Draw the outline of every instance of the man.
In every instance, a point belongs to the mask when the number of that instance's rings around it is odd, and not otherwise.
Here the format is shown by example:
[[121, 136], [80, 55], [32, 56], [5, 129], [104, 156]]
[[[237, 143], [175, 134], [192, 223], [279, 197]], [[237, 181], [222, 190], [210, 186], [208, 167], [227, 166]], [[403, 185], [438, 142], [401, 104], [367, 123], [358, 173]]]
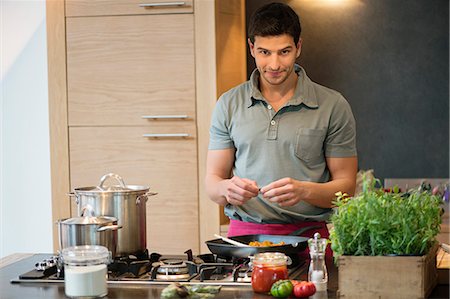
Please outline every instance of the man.
[[294, 63], [300, 55], [302, 43], [300, 36], [301, 28], [298, 16], [289, 6], [279, 3], [272, 3], [262, 7], [251, 17], [248, 30], [248, 44], [257, 68], [253, 71], [250, 80], [224, 93], [217, 102], [212, 118], [205, 184], [207, 192], [212, 200], [225, 207], [225, 213], [230, 219], [229, 236], [249, 234], [287, 234], [303, 227], [320, 225], [321, 229], [308, 232], [304, 236], [309, 236], [317, 230], [324, 237], [329, 237], [325, 222], [329, 217], [335, 193], [339, 191], [353, 194], [356, 182], [357, 163], [355, 139], [355, 122], [349, 105], [342, 95], [337, 92], [312, 82], [307, 76], [304, 69]]

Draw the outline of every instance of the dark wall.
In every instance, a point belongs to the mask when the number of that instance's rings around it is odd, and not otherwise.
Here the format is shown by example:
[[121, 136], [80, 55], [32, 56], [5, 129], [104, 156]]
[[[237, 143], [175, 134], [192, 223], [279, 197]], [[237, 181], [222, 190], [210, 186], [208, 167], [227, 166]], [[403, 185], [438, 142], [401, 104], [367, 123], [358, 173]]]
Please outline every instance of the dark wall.
[[[376, 178], [449, 178], [449, 0], [413, 0], [409, 1], [395, 0], [346, 0], [340, 5], [326, 5], [327, 1], [296, 0], [292, 1], [278, 1], [291, 5], [300, 16], [302, 27], [303, 48], [298, 63], [303, 66], [312, 80], [341, 92], [350, 103], [357, 122], [357, 143], [360, 169], [374, 169]], [[258, 7], [274, 1], [246, 0], [247, 20]], [[248, 53], [248, 69], [249, 75], [254, 68], [253, 58]]]

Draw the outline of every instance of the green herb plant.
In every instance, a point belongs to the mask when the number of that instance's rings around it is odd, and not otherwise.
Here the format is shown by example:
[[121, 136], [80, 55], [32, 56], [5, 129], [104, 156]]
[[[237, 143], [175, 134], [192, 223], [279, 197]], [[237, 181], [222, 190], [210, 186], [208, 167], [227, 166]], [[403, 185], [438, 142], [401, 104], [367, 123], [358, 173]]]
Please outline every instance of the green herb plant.
[[330, 231], [331, 246], [336, 259], [341, 255], [375, 256], [380, 255], [423, 255], [433, 246], [436, 241], [435, 237], [440, 231], [441, 218], [440, 207], [442, 200], [439, 196], [432, 195], [429, 191], [412, 190], [406, 193], [400, 193], [397, 187], [391, 192], [386, 192], [377, 186], [381, 185], [379, 180], [375, 180], [363, 182], [363, 191], [355, 197], [350, 198], [345, 194], [337, 193], [335, 213], [330, 217], [334, 227]]

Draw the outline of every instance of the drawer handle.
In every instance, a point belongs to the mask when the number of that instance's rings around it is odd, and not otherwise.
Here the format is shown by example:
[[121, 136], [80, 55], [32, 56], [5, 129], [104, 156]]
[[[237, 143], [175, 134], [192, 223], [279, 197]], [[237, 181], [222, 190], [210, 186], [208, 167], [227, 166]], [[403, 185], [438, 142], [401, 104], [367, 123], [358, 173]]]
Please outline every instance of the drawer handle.
[[188, 115], [143, 115], [142, 118], [145, 119], [187, 119], [188, 117]]
[[165, 134], [161, 134], [155, 133], [157, 134], [143, 134], [142, 136], [146, 138], [172, 138], [185, 137], [189, 137], [190, 135], [186, 133], [181, 133]]
[[186, 4], [186, 2], [156, 2], [154, 3], [143, 3], [138, 5], [141, 7], [148, 8], [159, 7], [163, 7], [180, 6], [185, 6]]

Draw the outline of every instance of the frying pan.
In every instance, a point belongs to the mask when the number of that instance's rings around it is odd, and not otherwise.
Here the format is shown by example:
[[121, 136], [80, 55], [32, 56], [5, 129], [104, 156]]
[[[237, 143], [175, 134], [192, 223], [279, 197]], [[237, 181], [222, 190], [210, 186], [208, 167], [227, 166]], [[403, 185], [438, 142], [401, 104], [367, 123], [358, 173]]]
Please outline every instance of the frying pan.
[[288, 235], [267, 235], [263, 234], [245, 235], [232, 237], [228, 238], [245, 244], [254, 241], [259, 241], [257, 242], [268, 241], [275, 243], [279, 243], [283, 241], [286, 245], [275, 246], [255, 247], [257, 246], [242, 247], [231, 244], [219, 239], [210, 240], [205, 242], [211, 252], [220, 257], [228, 259], [235, 258], [246, 258], [262, 252], [280, 252], [290, 256], [294, 256], [303, 251], [307, 248], [307, 242], [309, 238], [306, 237], [296, 236], [308, 230], [319, 228], [322, 226], [311, 226], [302, 228]]

